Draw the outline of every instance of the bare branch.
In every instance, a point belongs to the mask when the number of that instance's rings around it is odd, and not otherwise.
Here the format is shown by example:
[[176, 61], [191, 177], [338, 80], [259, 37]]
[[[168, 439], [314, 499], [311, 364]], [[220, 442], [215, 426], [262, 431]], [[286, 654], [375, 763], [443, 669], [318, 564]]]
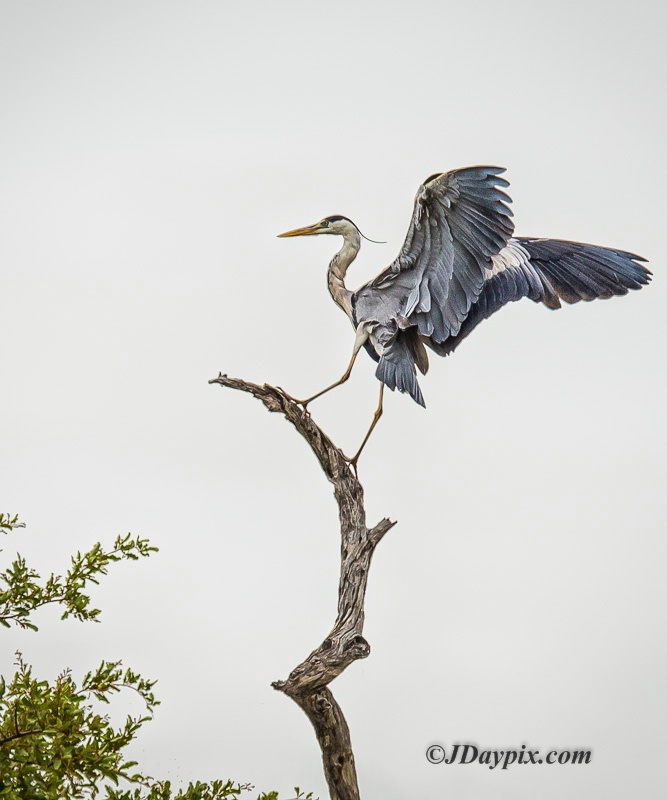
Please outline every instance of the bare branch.
[[283, 414], [306, 441], [317, 458], [328, 480], [332, 483], [338, 507], [341, 530], [341, 566], [337, 618], [331, 631], [320, 645], [300, 664], [292, 670], [287, 680], [274, 682], [273, 687], [291, 697], [304, 711], [314, 727], [322, 753], [324, 770], [332, 800], [360, 800], [349, 730], [345, 718], [328, 685], [354, 661], [369, 656], [370, 646], [363, 636], [364, 604], [371, 559], [376, 546], [395, 523], [383, 518], [373, 529], [367, 529], [362, 486], [341, 452], [300, 404], [279, 388], [265, 384], [261, 386], [221, 374], [208, 382], [249, 393], [262, 402], [269, 411]]

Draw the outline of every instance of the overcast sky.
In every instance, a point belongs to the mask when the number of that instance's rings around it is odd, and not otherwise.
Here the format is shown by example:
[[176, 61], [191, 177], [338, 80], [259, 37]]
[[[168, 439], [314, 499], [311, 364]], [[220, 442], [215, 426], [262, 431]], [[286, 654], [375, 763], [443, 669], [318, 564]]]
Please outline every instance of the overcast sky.
[[[78, 676], [104, 659], [117, 659], [156, 679], [162, 704], [135, 751], [147, 772], [177, 781], [231, 777], [290, 795], [295, 783], [326, 797], [319, 750], [305, 715], [271, 687], [326, 637], [335, 617], [339, 537], [333, 496], [311, 453], [290, 427], [249, 398], [206, 384], [218, 372], [281, 385], [297, 396], [309, 396], [342, 374], [354, 334], [326, 291], [326, 267], [337, 245], [332, 238], [281, 240], [275, 234], [339, 212], [386, 245], [365, 244], [348, 280], [353, 289], [391, 262], [403, 242], [417, 186], [432, 172], [485, 162], [507, 167], [518, 234], [580, 240], [630, 250], [650, 259], [654, 284], [627, 297], [551, 311], [524, 300], [486, 321], [449, 359], [434, 358], [423, 384], [426, 411], [405, 396], [387, 394], [384, 415], [359, 464], [371, 525], [385, 515], [399, 521], [375, 554], [366, 603], [371, 658], [354, 665], [331, 686], [350, 723], [363, 798], [389, 800], [420, 797], [495, 800], [657, 797], [664, 788], [665, 714], [665, 312], [665, 13], [660, 3], [374, 2], [4, 2], [0, 3], [1, 490], [1, 510], [19, 513], [28, 527], [3, 543], [5, 564], [18, 548], [42, 572], [66, 570], [69, 554], [131, 530], [161, 548], [148, 562], [117, 565], [92, 597], [104, 609], [100, 625], [63, 622], [45, 611], [40, 633], [3, 632], [0, 666], [7, 675], [17, 647], [45, 679], [71, 665]], [[348, 452], [355, 452], [378, 401], [373, 363], [362, 353], [349, 384], [312, 404], [314, 419]], [[492, 749], [592, 749], [591, 765], [489, 769], [428, 764], [426, 746], [460, 742]]]

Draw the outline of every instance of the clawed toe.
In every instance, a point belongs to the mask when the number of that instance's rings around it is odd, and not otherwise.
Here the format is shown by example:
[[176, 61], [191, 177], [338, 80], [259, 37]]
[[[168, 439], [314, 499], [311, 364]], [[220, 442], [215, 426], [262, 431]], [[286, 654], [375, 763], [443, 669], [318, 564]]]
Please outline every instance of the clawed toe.
[[276, 386], [276, 390], [277, 388], [283, 396], [291, 402], [302, 407], [301, 409], [302, 417], [303, 419], [310, 415], [310, 413], [307, 408], [308, 404], [312, 398], [305, 400], [301, 400], [293, 396], [287, 392], [280, 386]]
[[292, 402], [299, 403], [299, 401], [286, 391], [280, 386], [276, 386], [275, 388], [286, 398]]
[[280, 386], [276, 386], [276, 389], [278, 389], [282, 395], [290, 401], [298, 405], [302, 406], [305, 410], [307, 405], [309, 401], [308, 400], [304, 401], [294, 397], [286, 391]]
[[360, 453], [358, 453], [353, 457], [351, 458], [347, 456], [341, 451], [340, 451], [343, 458], [346, 463], [349, 464], [353, 471], [356, 478], [358, 478], [358, 461]]

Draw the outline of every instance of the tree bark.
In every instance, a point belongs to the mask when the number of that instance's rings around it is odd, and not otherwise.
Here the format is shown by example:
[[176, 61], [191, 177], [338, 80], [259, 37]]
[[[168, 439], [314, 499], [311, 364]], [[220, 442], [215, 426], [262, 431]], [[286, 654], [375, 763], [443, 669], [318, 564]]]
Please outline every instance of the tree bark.
[[359, 791], [349, 729], [342, 711], [327, 685], [355, 661], [370, 654], [370, 646], [363, 636], [365, 594], [372, 555], [384, 535], [395, 523], [385, 518], [372, 528], [367, 528], [362, 487], [342, 453], [316, 424], [300, 404], [279, 388], [265, 384], [261, 386], [221, 374], [208, 382], [249, 393], [262, 402], [269, 411], [283, 414], [306, 441], [316, 456], [328, 480], [332, 483], [339, 510], [341, 534], [341, 564], [337, 617], [333, 628], [320, 645], [295, 667], [285, 681], [275, 681], [272, 686], [290, 697], [305, 713], [313, 725], [322, 753], [324, 771], [332, 800], [359, 800]]

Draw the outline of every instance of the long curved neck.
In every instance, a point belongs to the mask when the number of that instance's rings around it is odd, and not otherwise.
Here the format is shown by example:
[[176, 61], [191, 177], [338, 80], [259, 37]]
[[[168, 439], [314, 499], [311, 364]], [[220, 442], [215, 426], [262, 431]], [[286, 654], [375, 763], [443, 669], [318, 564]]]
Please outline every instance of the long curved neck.
[[344, 281], [347, 270], [358, 254], [361, 242], [358, 231], [345, 231], [343, 245], [341, 249], [331, 260], [328, 271], [328, 289], [333, 299], [353, 323], [352, 305], [351, 298], [353, 293], [346, 288]]

